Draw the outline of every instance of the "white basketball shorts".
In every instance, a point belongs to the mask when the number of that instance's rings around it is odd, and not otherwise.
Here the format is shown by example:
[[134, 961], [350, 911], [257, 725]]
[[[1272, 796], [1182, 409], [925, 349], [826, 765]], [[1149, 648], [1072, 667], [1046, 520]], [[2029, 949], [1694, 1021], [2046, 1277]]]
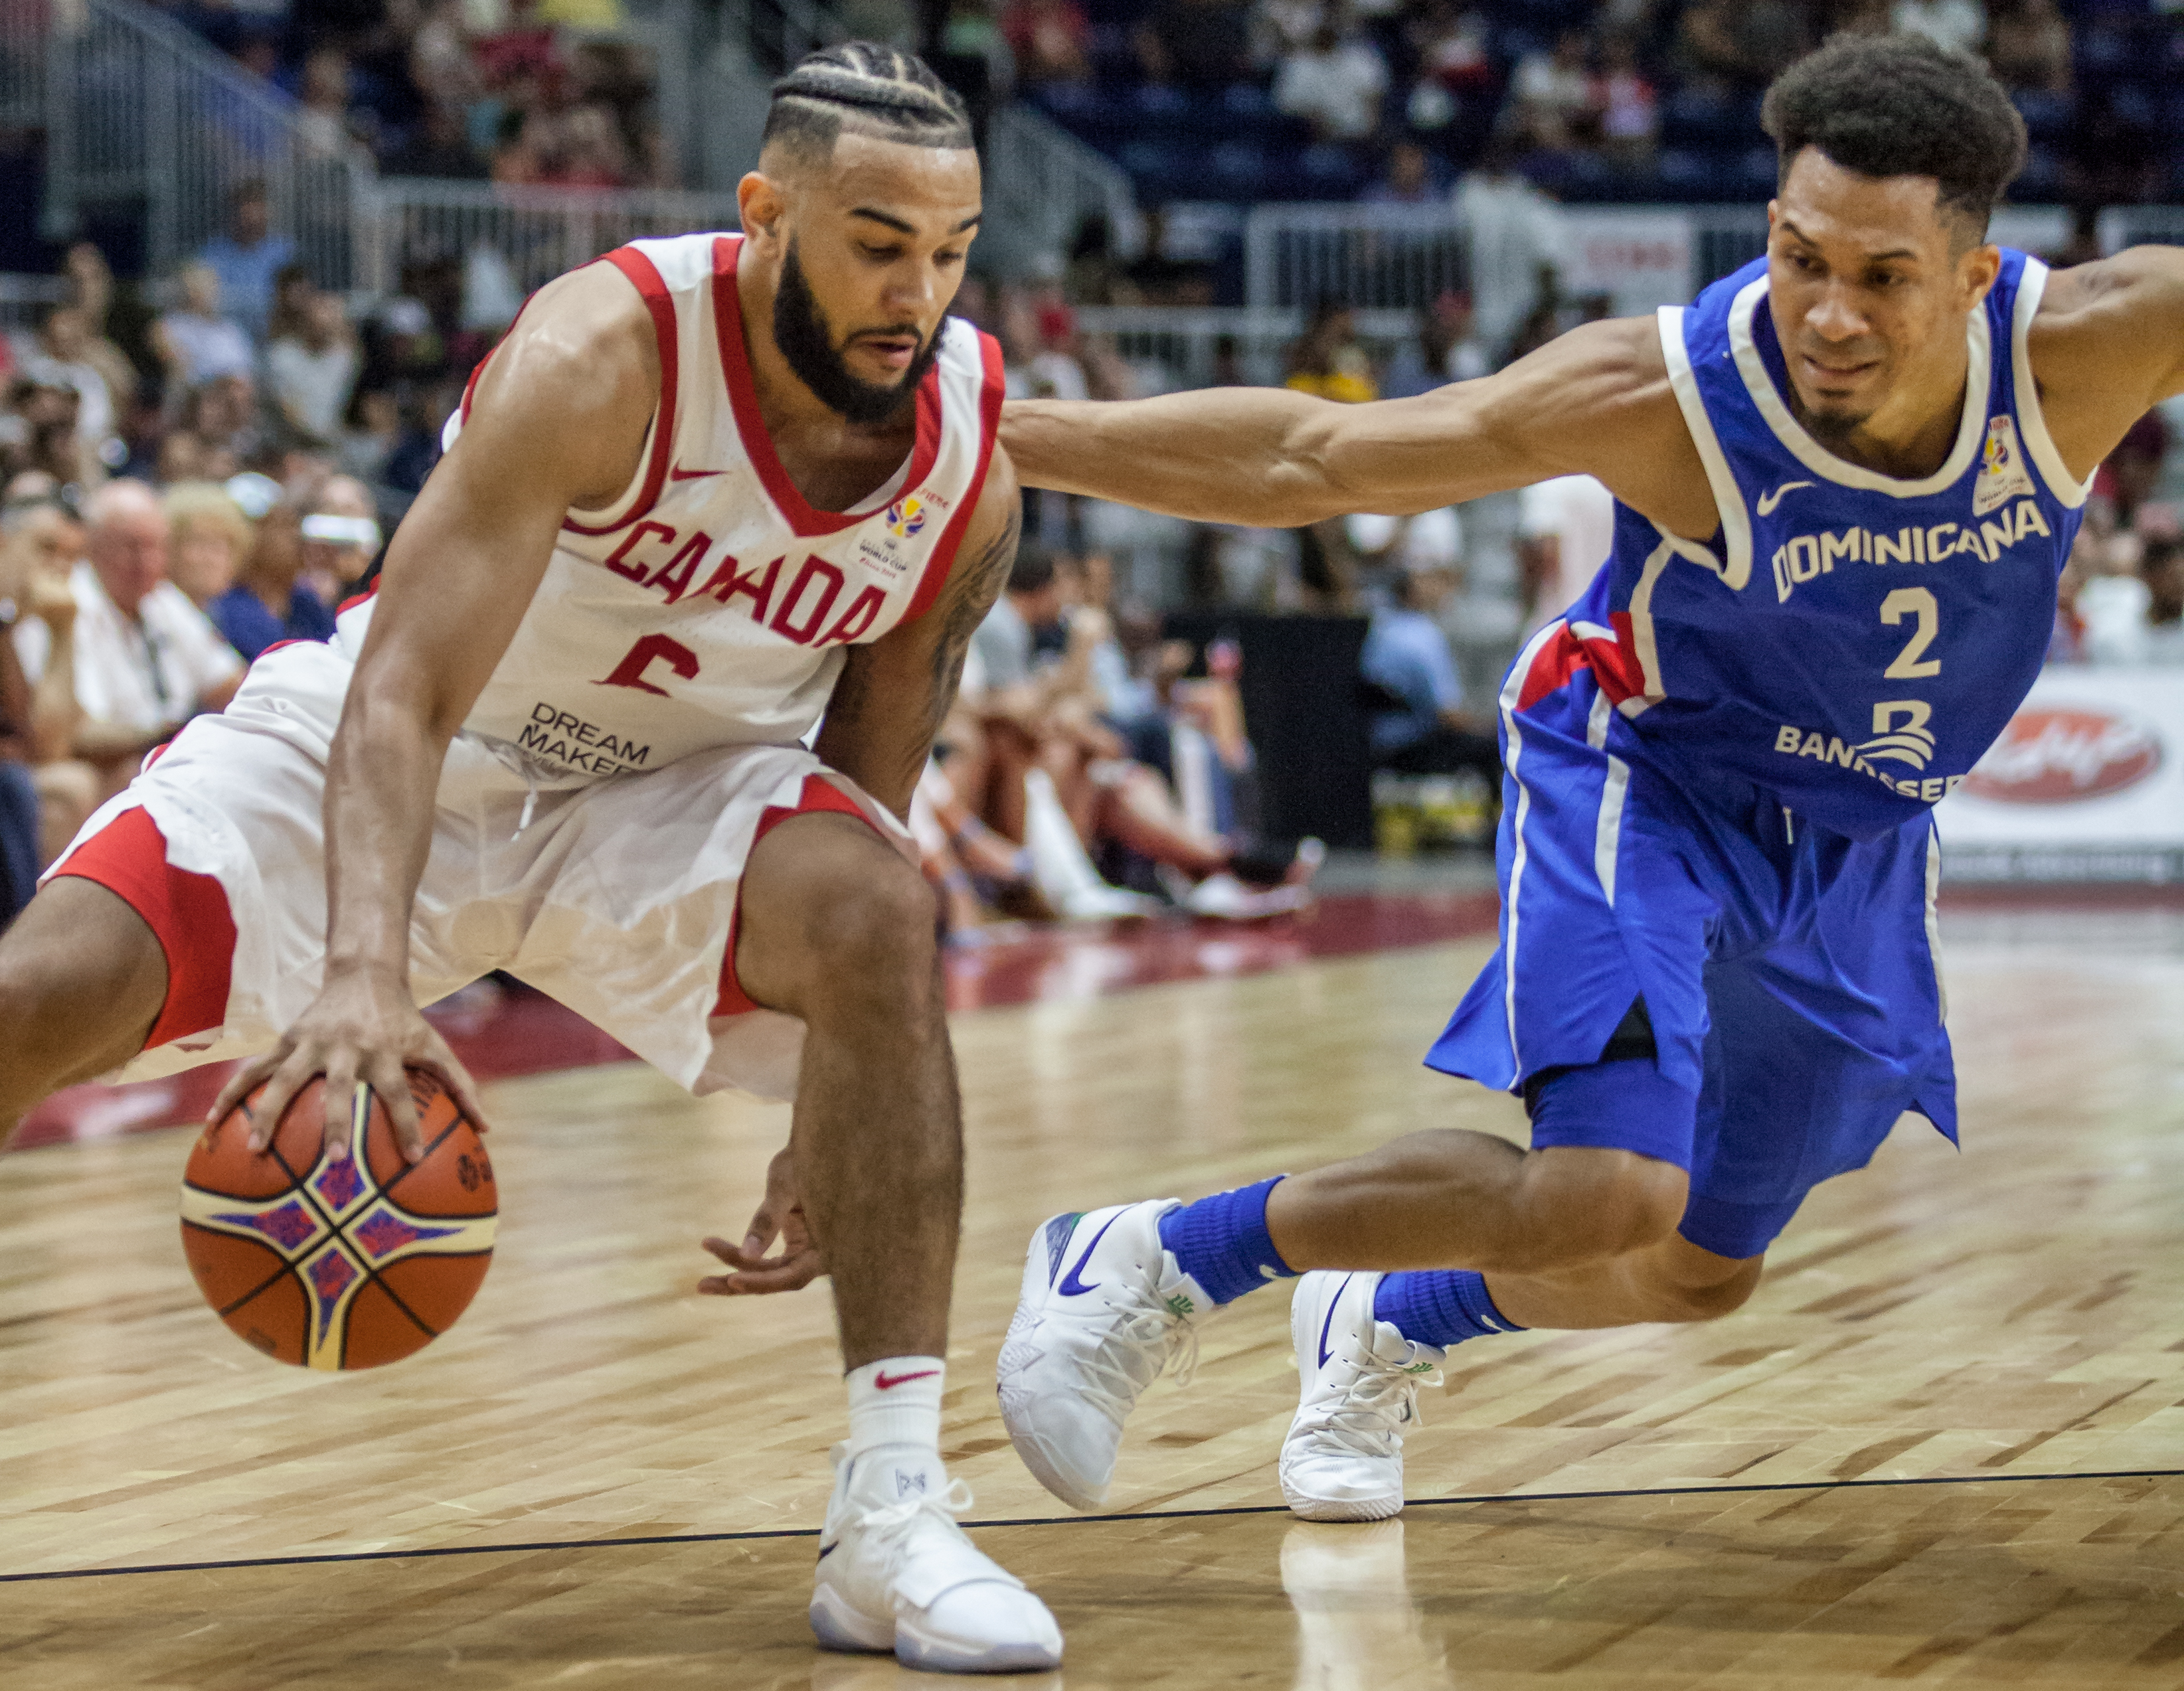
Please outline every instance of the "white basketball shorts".
[[[832, 810], [861, 817], [915, 863], [907, 831], [881, 804], [800, 745], [728, 746], [577, 788], [536, 787], [480, 743], [460, 736], [450, 746], [437, 796], [429, 857], [413, 907], [412, 987], [424, 1004], [497, 969], [549, 993], [697, 1094], [733, 1086], [766, 1098], [793, 1097], [804, 1032], [800, 1021], [755, 1005], [738, 986], [733, 960], [741, 876], [750, 850], [771, 827], [795, 815]], [[169, 998], [143, 1052], [113, 1078], [134, 1081], [263, 1050], [312, 1003], [322, 982], [326, 915], [322, 809], [326, 758], [353, 668], [335, 648], [309, 642], [262, 655], [225, 713], [195, 719], [90, 821], [47, 874], [96, 880], [130, 903], [158, 935], [169, 962]]]

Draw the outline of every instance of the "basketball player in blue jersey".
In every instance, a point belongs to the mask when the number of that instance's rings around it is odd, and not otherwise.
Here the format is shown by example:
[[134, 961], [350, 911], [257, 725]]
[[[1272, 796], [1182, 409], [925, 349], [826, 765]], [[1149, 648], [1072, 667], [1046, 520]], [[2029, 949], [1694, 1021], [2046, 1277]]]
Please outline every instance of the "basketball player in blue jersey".
[[1433, 1067], [1520, 1094], [1532, 1121], [1529, 1151], [1476, 1132], [1422, 1131], [1361, 1158], [1184, 1204], [1163, 1199], [1054, 1217], [1034, 1236], [999, 1372], [1002, 1409], [1018, 1451], [1050, 1491], [1083, 1509], [1106, 1494], [1127, 1412], [1212, 1309], [1290, 1274], [1302, 1402], [1279, 1459], [1285, 1497], [1310, 1519], [1377, 1520], [1401, 1508], [1401, 1437], [1421, 1376], [1457, 1343], [1514, 1331], [1717, 1319], [1750, 1297], [1767, 1250], [1814, 1183], [1863, 1166], [1906, 1110], [1955, 1138], [1953, 1068], [1935, 947], [1933, 807], [2003, 730], [2042, 665], [2063, 565], [2094, 468], [2150, 404], [2184, 390], [2184, 250], [2142, 248], [2059, 274], [1984, 239], [1991, 208], [2023, 160], [2025, 132], [2004, 92], [1975, 61], [1898, 36], [1840, 39], [1786, 73], [1764, 105], [1780, 164], [1766, 255], [1679, 311], [1581, 327], [1497, 375], [1407, 400], [1344, 407], [1287, 392], [1231, 387], [1123, 403], [1021, 403], [1006, 409], [1002, 437], [1024, 481], [1211, 521], [1297, 526], [1346, 511], [1418, 512], [1570, 472], [1597, 476], [1618, 498], [1614, 553], [1582, 599], [1528, 642], [1502, 687], [1501, 945], [1427, 1059]]
[[215, 1121], [258, 1083], [257, 1147], [312, 1075], [325, 1075], [328, 1137], [344, 1142], [358, 1082], [378, 1093], [409, 1155], [420, 1150], [405, 1068], [432, 1072], [477, 1120], [470, 1080], [416, 1006], [503, 966], [572, 1005], [696, 1093], [730, 1084], [795, 1101], [791, 1149], [776, 1160], [768, 1200], [711, 1291], [775, 1290], [800, 1256], [765, 1257], [776, 1235], [827, 1248], [850, 1399], [809, 1614], [821, 1644], [952, 1672], [1054, 1667], [1062, 1639], [1044, 1605], [963, 1536], [938, 1439], [962, 1187], [960, 1113], [928, 892], [909, 845], [906, 811], [978, 627], [1009, 574], [1022, 510], [1017, 480], [994, 442], [1002, 392], [999, 348], [948, 313], [981, 212], [981, 175], [965, 109], [922, 63], [894, 49], [853, 42], [811, 56], [775, 87], [758, 168], [739, 184], [742, 233], [635, 242], [543, 288], [476, 377], [442, 460], [392, 543], [377, 597], [344, 606], [332, 642], [292, 642], [259, 659], [227, 713], [198, 717], [82, 833], [0, 945], [0, 1132], [46, 1092], [128, 1065], [158, 1074], [226, 1055], [252, 1056], [214, 1106]]

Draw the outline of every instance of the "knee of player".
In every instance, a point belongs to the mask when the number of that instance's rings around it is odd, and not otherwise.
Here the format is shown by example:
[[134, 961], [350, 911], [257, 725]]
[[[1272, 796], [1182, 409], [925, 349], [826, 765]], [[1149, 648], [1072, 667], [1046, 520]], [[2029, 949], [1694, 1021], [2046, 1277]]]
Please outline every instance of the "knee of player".
[[1680, 1274], [1650, 1288], [1658, 1308], [1652, 1319], [1666, 1322], [1699, 1323], [1718, 1320], [1737, 1311], [1750, 1299], [1761, 1277], [1763, 1261], [1758, 1257], [1729, 1265], [1727, 1271], [1700, 1277]]
[[907, 984], [922, 984], [933, 971], [938, 906], [931, 886], [917, 871], [901, 860], [889, 860], [844, 879], [815, 902], [803, 925], [805, 942], [823, 981], [838, 992], [878, 991], [894, 994]]

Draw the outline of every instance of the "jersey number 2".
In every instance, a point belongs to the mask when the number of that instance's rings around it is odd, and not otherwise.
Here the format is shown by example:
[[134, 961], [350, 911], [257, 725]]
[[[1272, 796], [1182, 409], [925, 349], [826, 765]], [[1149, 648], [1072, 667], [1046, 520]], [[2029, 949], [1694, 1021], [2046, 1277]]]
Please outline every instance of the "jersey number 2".
[[1938, 634], [1938, 604], [1931, 591], [1924, 587], [1903, 587], [1888, 593], [1880, 608], [1880, 620], [1886, 626], [1900, 625], [1908, 615], [1916, 618], [1912, 637], [1883, 673], [1891, 679], [1916, 679], [1934, 676], [1941, 671], [1939, 659], [1927, 659], [1923, 655]]

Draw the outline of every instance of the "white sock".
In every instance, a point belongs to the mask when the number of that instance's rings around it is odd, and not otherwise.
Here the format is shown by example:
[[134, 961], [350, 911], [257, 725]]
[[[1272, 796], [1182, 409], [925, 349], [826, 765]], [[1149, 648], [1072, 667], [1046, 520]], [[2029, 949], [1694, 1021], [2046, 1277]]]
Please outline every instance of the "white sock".
[[945, 1383], [945, 1361], [939, 1357], [900, 1356], [883, 1359], [853, 1371], [846, 1377], [850, 1413], [849, 1451], [853, 1458], [885, 1446], [908, 1446], [938, 1454], [941, 1400]]

